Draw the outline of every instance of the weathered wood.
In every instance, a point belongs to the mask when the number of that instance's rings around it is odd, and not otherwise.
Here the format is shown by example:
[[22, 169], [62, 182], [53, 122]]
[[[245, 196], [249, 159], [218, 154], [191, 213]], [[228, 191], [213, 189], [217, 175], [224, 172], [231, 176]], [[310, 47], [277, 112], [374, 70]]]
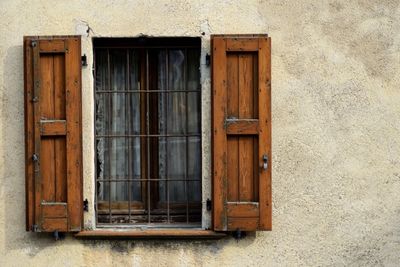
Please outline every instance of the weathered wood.
[[65, 203], [62, 203], [58, 204], [42, 204], [43, 219], [44, 218], [66, 218], [67, 216], [67, 207]]
[[43, 219], [41, 226], [41, 231], [48, 232], [55, 232], [53, 231], [65, 232], [69, 231], [68, 226], [68, 222], [67, 218], [43, 218], [42, 221]]
[[[25, 118], [26, 152], [27, 230], [32, 230], [34, 225], [37, 231], [79, 231], [82, 223], [82, 198], [81, 131], [80, 50], [80, 37], [24, 37], [25, 55]], [[64, 44], [71, 41], [70, 50], [64, 49]], [[67, 77], [73, 77], [72, 83], [68, 83]], [[69, 95], [65, 94], [66, 85], [69, 89]], [[70, 153], [67, 148], [67, 141], [69, 141]], [[67, 110], [66, 105], [68, 101], [70, 110]]]
[[213, 207], [214, 215], [213, 217], [214, 229], [222, 231], [227, 230], [227, 223], [226, 210], [224, 206], [227, 194], [227, 172], [226, 168], [227, 160], [227, 144], [226, 131], [224, 126], [227, 110], [227, 71], [226, 66], [227, 62], [226, 51], [226, 43], [224, 38], [214, 38], [213, 41], [212, 53], [213, 61], [212, 93], [213, 101], [213, 134], [213, 201]]
[[[263, 80], [267, 75], [268, 68], [265, 64], [270, 61], [270, 55], [265, 53], [261, 40], [267, 40], [267, 35], [247, 36], [212, 36], [213, 62], [212, 68], [213, 106], [213, 167], [214, 229], [222, 231], [233, 231], [238, 229], [246, 231], [269, 230], [271, 225], [265, 227], [260, 223], [270, 220], [271, 208], [270, 200], [271, 192], [270, 181], [271, 177], [270, 128], [270, 89], [265, 88], [268, 83]], [[264, 155], [268, 156], [269, 165], [267, 170], [262, 169]]]
[[258, 120], [251, 120], [247, 119], [241, 120], [243, 119], [240, 119], [236, 120], [228, 120], [226, 121], [227, 127], [227, 134], [232, 135], [258, 135], [259, 133], [259, 129]]
[[228, 202], [227, 205], [227, 213], [228, 217], [240, 217], [244, 218], [259, 217], [259, 206], [258, 202], [250, 203], [242, 203], [244, 202], [232, 203]]
[[39, 47], [38, 49], [37, 39], [32, 39], [30, 44], [33, 48], [32, 47], [33, 53], [33, 94], [32, 98], [33, 108], [33, 131], [34, 133], [32, 143], [33, 141], [34, 154], [27, 156], [33, 161], [34, 167], [34, 177], [32, 177], [34, 184], [34, 201], [35, 225], [40, 225], [42, 222], [41, 215], [42, 183], [43, 185], [41, 174], [41, 143], [40, 128], [41, 106], [40, 102], [41, 98], [40, 92], [41, 84], [40, 77], [41, 79], [41, 69]]
[[272, 164], [271, 159], [271, 39], [266, 37], [264, 38], [260, 38], [259, 43], [259, 56], [258, 60], [259, 64], [258, 68], [259, 84], [259, 121], [260, 125], [259, 146], [259, 165], [262, 166], [262, 158], [265, 153], [268, 157], [269, 161], [267, 170], [262, 170], [260, 167], [259, 182], [260, 219], [260, 230], [272, 230], [272, 199], [271, 176]]
[[226, 43], [226, 50], [231, 52], [236, 51], [248, 51], [246, 52], [254, 51], [258, 51], [258, 42], [257, 38], [227, 38]]
[[74, 38], [69, 38], [65, 40], [67, 50], [65, 56], [65, 63], [67, 68], [66, 73], [66, 103], [67, 133], [66, 143], [67, 181], [68, 217], [69, 231], [80, 231], [83, 215], [82, 202], [83, 204], [82, 193], [83, 188], [82, 185], [82, 146], [81, 123], [81, 66], [80, 62], [81, 48], [81, 42], [80, 38], [76, 37]]
[[[227, 165], [230, 166], [227, 170], [227, 201], [239, 201], [239, 184], [238, 186], [239, 178], [238, 176], [239, 172], [239, 140], [237, 136], [230, 136], [227, 139]], [[231, 79], [228, 77], [238, 77], [238, 63], [239, 57], [234, 54], [227, 54], [227, 117], [230, 118], [238, 118], [239, 114], [239, 87], [238, 78]], [[229, 135], [232, 126], [237, 123], [231, 123], [225, 118], [225, 122], [227, 126], [226, 130]]]
[[44, 136], [67, 135], [66, 134], [66, 121], [64, 120], [53, 121], [51, 120], [41, 120], [41, 135]]
[[65, 43], [63, 39], [50, 39], [48, 40], [41, 40], [39, 41], [39, 45], [40, 53], [61, 53], [65, 52]]
[[34, 167], [32, 159], [32, 155], [34, 154], [34, 142], [32, 141], [34, 138], [34, 130], [33, 105], [32, 101], [33, 95], [33, 53], [31, 43], [32, 39], [30, 38], [24, 37], [24, 103], [25, 111], [24, 109], [25, 121], [25, 153], [26, 157], [25, 161], [26, 165], [25, 186], [26, 194], [26, 230], [29, 231], [31, 230], [34, 223], [35, 218], [34, 209], [34, 194], [35, 190], [33, 176], [34, 178]]
[[67, 134], [66, 129], [66, 109], [65, 80], [65, 54], [57, 54], [53, 56], [54, 65], [54, 97], [54, 119], [58, 121], [64, 125], [58, 125], [59, 129], [53, 133], [57, 135], [63, 135], [56, 138], [54, 138], [55, 162], [55, 201], [60, 202], [67, 202], [67, 185], [66, 152], [66, 139], [65, 135]]
[[227, 228], [231, 231], [235, 231], [235, 230], [239, 229], [242, 231], [254, 231], [258, 229], [259, 223], [259, 217], [247, 218], [241, 218], [233, 217], [229, 217], [228, 220], [228, 224]]

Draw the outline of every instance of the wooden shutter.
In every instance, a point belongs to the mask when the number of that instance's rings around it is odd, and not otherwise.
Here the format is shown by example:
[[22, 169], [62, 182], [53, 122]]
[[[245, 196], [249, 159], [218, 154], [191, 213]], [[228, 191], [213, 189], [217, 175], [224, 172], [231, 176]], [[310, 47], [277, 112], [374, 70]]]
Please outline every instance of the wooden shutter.
[[60, 36], [56, 37], [24, 37], [25, 122], [26, 158], [26, 193], [27, 231], [43, 232], [58, 231], [63, 232], [80, 231], [82, 223], [82, 157], [81, 112], [81, 43], [80, 36]]
[[213, 127], [213, 217], [214, 231], [234, 231], [238, 229], [242, 231], [271, 230], [271, 123], [271, 108], [270, 39], [267, 35], [239, 35], [235, 36], [217, 35], [212, 37], [212, 73]]

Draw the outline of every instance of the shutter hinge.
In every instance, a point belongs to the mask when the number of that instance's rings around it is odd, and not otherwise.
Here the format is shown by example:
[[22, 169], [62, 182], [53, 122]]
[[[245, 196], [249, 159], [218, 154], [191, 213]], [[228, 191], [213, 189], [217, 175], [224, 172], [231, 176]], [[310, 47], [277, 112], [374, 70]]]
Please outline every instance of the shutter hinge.
[[32, 47], [36, 47], [37, 43], [37, 41], [32, 41], [31, 44]]
[[207, 211], [211, 211], [212, 209], [212, 201], [208, 198], [206, 201], [206, 207]]
[[88, 206], [88, 201], [86, 198], [83, 202], [83, 211], [89, 212], [87, 211], [89, 211]]
[[237, 241], [245, 237], [246, 237], [246, 232], [242, 231], [238, 228], [237, 229], [237, 230], [232, 232], [232, 235]]
[[87, 61], [87, 57], [85, 53], [82, 57], [81, 55], [81, 61], [82, 67], [87, 67], [88, 65]]
[[32, 160], [35, 162], [36, 162], [40, 159], [39, 158], [37, 154], [33, 154], [32, 156]]
[[205, 60], [206, 66], [210, 66], [211, 60], [210, 54], [207, 53], [205, 57]]

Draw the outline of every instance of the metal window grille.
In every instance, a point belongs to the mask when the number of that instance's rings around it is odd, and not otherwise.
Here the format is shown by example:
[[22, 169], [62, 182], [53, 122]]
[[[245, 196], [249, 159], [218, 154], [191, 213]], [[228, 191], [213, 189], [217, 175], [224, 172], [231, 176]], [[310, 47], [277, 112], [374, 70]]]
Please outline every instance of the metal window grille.
[[127, 46], [95, 47], [95, 127], [96, 171], [96, 213], [98, 226], [133, 226], [198, 227], [201, 223], [201, 136], [200, 101], [201, 97], [199, 65], [200, 59], [200, 45], [179, 45], [158, 46]]

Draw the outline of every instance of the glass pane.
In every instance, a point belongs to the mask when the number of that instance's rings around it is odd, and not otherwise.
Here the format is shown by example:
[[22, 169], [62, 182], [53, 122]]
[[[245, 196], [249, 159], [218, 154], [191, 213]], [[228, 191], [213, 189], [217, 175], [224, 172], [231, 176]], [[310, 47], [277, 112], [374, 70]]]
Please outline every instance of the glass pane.
[[[182, 134], [186, 133], [186, 92], [177, 93], [167, 93], [167, 107], [166, 114], [168, 114], [167, 120], [168, 126], [168, 134]], [[168, 57], [168, 90], [170, 91], [185, 90], [185, 57], [184, 50], [169, 50]]]
[[201, 180], [201, 141], [200, 137], [190, 137], [188, 138], [189, 142], [189, 148], [188, 153], [189, 151], [188, 160], [188, 179], [191, 180]]
[[188, 186], [188, 201], [191, 202], [197, 202], [201, 201], [201, 181], [188, 181], [187, 188]]
[[108, 90], [107, 86], [108, 86], [109, 75], [108, 70], [108, 57], [107, 50], [105, 49], [96, 49], [95, 51], [96, 55], [95, 60], [95, 71], [96, 75], [95, 80], [95, 85], [96, 91]]

